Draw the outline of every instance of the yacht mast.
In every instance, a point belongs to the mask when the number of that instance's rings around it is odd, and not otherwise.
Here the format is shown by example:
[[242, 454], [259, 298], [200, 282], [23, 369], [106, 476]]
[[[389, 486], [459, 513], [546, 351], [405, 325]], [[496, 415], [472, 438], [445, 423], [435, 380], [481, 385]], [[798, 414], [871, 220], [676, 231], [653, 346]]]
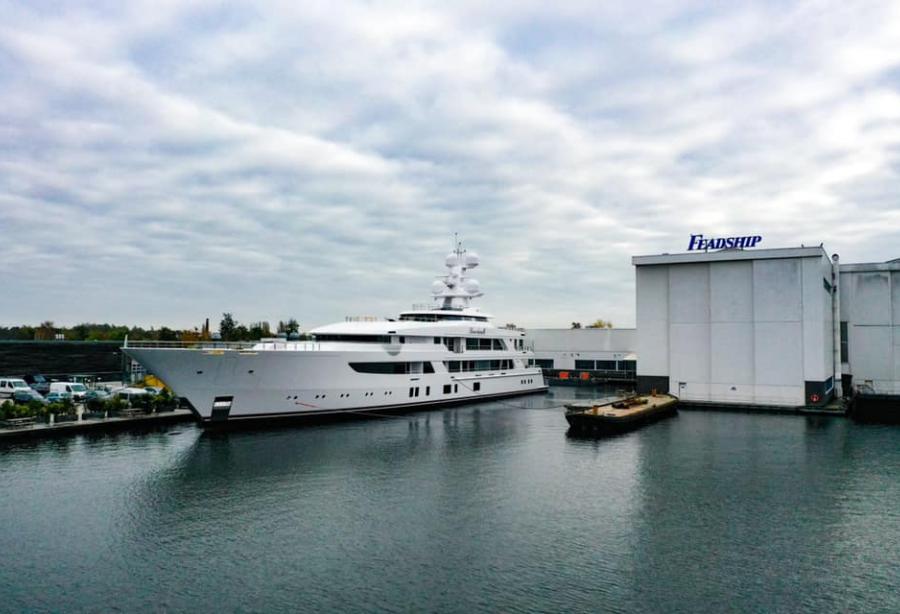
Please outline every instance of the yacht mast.
[[471, 299], [483, 296], [478, 281], [466, 275], [467, 271], [476, 268], [480, 262], [478, 255], [474, 252], [469, 252], [462, 248], [462, 244], [455, 234], [454, 238], [455, 244], [454, 250], [446, 257], [445, 264], [449, 270], [447, 274], [438, 278], [433, 285], [432, 291], [435, 301], [439, 303], [437, 308], [443, 310], [462, 310], [470, 306]]

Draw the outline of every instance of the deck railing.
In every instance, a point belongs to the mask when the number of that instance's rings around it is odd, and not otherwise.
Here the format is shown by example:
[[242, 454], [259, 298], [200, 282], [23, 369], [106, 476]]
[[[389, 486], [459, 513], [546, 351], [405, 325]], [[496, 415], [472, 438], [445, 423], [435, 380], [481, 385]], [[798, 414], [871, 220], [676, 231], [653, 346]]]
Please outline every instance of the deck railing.
[[123, 344], [123, 349], [141, 348], [168, 349], [221, 350], [251, 351], [255, 349], [269, 351], [285, 350], [296, 351], [316, 351], [321, 350], [321, 343], [312, 341], [296, 341], [281, 339], [265, 339], [257, 341], [216, 341], [212, 340], [198, 341], [132, 341], [126, 339]]
[[256, 341], [222, 341], [210, 340], [188, 341], [179, 341], [129, 340], [126, 338], [123, 343], [123, 348], [178, 348], [201, 349], [249, 349], [260, 342]]

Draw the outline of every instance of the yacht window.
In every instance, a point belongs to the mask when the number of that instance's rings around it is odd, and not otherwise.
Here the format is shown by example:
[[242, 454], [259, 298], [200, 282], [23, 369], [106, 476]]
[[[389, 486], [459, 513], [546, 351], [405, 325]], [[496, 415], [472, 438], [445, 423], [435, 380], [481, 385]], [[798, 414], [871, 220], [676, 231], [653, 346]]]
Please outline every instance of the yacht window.
[[348, 365], [355, 371], [361, 373], [396, 374], [405, 374], [410, 372], [410, 364], [407, 362], [355, 362]]
[[419, 374], [423, 373], [427, 374], [431, 374], [435, 373], [433, 364], [430, 362], [417, 362], [413, 363], [409, 362], [352, 362], [348, 365], [355, 371], [361, 373], [392, 374], [408, 374], [412, 373]]
[[493, 339], [493, 350], [501, 350], [501, 351], [506, 349], [503, 341], [499, 339]]
[[466, 351], [481, 350], [492, 350], [492, 339], [488, 338], [466, 338]]
[[489, 360], [467, 361], [445, 361], [444, 363], [448, 371], [452, 373], [459, 372], [486, 371], [494, 371], [508, 369], [512, 369], [512, 361], [507, 358], [502, 360]]
[[361, 335], [339, 334], [317, 334], [313, 336], [316, 342], [336, 342], [369, 343], [390, 343], [392, 339], [388, 335]]
[[445, 384], [443, 387], [443, 393], [446, 394], [450, 394], [451, 392], [451, 388], [452, 388], [450, 384]]

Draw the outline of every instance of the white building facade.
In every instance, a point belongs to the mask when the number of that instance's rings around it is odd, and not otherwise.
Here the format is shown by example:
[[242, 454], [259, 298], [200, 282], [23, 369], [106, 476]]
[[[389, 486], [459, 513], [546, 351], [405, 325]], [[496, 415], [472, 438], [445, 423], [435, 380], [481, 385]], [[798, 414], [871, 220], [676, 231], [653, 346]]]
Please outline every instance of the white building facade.
[[652, 389], [671, 392], [684, 401], [778, 407], [826, 404], [833, 394], [835, 370], [833, 311], [833, 263], [821, 246], [782, 249], [733, 250], [635, 257], [637, 305], [637, 387], [641, 393]]

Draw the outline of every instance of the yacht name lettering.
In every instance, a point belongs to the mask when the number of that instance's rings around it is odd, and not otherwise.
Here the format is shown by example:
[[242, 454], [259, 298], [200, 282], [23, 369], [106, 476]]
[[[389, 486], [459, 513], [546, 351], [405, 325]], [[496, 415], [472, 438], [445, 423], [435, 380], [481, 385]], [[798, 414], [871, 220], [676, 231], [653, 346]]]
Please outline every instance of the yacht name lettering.
[[701, 234], [692, 234], [687, 251], [716, 249], [745, 248], [752, 248], [762, 241], [762, 237], [757, 235], [751, 236], [711, 238], [707, 239]]
[[486, 329], [484, 328], [470, 328], [470, 334], [486, 334]]

